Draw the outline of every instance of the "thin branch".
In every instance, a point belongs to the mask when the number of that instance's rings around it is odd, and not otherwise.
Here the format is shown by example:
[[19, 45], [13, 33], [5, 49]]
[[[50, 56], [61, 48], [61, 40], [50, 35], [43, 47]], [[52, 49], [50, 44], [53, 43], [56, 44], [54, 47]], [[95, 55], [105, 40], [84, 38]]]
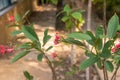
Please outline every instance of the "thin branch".
[[[119, 68], [120, 68], [120, 65], [118, 66], [117, 67], [111, 78], [111, 80], [114, 80], [114, 78], [116, 78], [116, 75]], [[116, 79], [115, 79], [116, 80]]]

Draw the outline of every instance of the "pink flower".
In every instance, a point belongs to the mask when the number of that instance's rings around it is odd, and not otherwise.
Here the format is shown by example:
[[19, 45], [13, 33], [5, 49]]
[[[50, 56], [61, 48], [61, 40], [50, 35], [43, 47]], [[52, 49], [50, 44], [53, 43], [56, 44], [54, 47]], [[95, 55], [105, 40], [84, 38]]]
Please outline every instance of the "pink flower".
[[117, 49], [120, 48], [120, 43], [116, 44], [115, 46]]
[[9, 53], [10, 53], [14, 52], [14, 46], [11, 48], [6, 48], [6, 52]]
[[54, 51], [52, 54], [51, 52], [51, 57], [54, 58], [58, 57], [57, 56], [57, 55]]
[[0, 45], [0, 52], [3, 56], [5, 54], [6, 50], [5, 51], [5, 46], [4, 45]]
[[120, 49], [120, 43], [119, 43], [117, 44], [116, 44], [114, 48], [113, 47], [111, 51], [114, 53], [119, 49]]
[[115, 53], [116, 52], [116, 48], [112, 48], [112, 52]]
[[14, 16], [11, 16], [9, 19], [10, 23], [11, 22], [15, 20]]
[[54, 41], [54, 44], [57, 45], [59, 43], [60, 37], [58, 34], [59, 33], [56, 33]]

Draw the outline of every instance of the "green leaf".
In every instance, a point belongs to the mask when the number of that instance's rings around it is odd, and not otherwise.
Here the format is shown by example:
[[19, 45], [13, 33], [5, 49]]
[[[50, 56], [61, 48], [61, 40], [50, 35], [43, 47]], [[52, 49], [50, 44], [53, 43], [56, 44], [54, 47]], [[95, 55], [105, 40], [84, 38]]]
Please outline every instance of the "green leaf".
[[18, 54], [12, 59], [12, 63], [16, 62], [18, 60], [28, 54], [30, 51], [25, 51], [23, 52], [22, 52]]
[[45, 50], [48, 51], [54, 47], [52, 46], [50, 46]]
[[74, 24], [71, 20], [67, 20], [66, 23], [66, 28], [69, 30], [73, 28]]
[[62, 41], [67, 43], [74, 44], [78, 46], [84, 46], [84, 44], [78, 40], [76, 40], [73, 38], [65, 38], [67, 39], [63, 39]]
[[112, 15], [112, 17], [109, 21], [108, 23], [107, 34], [108, 39], [109, 38], [113, 38], [114, 37], [116, 32], [118, 28], [119, 23], [119, 19], [117, 15], [115, 13], [113, 17]]
[[113, 64], [111, 64], [113, 63], [109, 61], [105, 61], [104, 64], [105, 67], [108, 71], [113, 72], [114, 68]]
[[34, 30], [33, 26], [31, 25], [27, 26], [23, 26], [22, 29], [22, 30], [24, 34], [24, 35], [32, 41], [39, 41], [39, 39], [35, 31]]
[[99, 55], [104, 58], [108, 58], [112, 55], [111, 54], [110, 50], [111, 51], [110, 49], [113, 44], [113, 42], [114, 41], [110, 40], [106, 42], [102, 50], [102, 53]]
[[90, 57], [90, 58], [82, 62], [80, 66], [80, 70], [83, 70], [97, 62], [99, 59], [98, 57]]
[[27, 42], [21, 45], [20, 46], [21, 49], [31, 49], [32, 47], [31, 43], [29, 42]]
[[85, 55], [88, 57], [95, 57], [96, 55], [90, 51], [86, 50]]
[[69, 15], [71, 11], [71, 9], [69, 5], [65, 5], [64, 10], [63, 8], [64, 13], [65, 11], [67, 15]]
[[21, 16], [18, 14], [16, 14], [15, 19], [18, 23], [19, 22], [21, 21]]
[[56, 5], [58, 4], [58, 0], [51, 0], [52, 3]]
[[43, 53], [39, 54], [38, 53], [37, 59], [38, 61], [42, 61], [42, 59], [44, 55]]
[[95, 49], [101, 50], [103, 46], [103, 44], [102, 39], [98, 38], [99, 39], [96, 39], [94, 46], [97, 48]]
[[96, 39], [92, 32], [90, 31], [86, 31], [86, 34], [90, 36], [91, 38], [91, 40], [87, 40], [88, 43], [92, 45], [94, 45], [94, 44], [96, 40]]
[[24, 76], [25, 76], [27, 80], [33, 80], [33, 76], [28, 73], [30, 72], [24, 71]]
[[97, 67], [100, 69], [102, 69], [102, 65], [101, 60], [98, 60], [97, 63]]
[[81, 40], [91, 40], [91, 38], [88, 34], [80, 33], [70, 33], [72, 34], [68, 34], [68, 38], [69, 37]]
[[78, 19], [76, 20], [81, 20], [82, 16], [83, 15], [79, 12], [75, 12], [71, 14], [73, 18]]
[[47, 28], [44, 32], [43, 42], [43, 46], [52, 38], [50, 37], [52, 36], [48, 35], [48, 30]]
[[18, 35], [19, 34], [23, 32], [20, 30], [16, 30], [12, 32], [11, 35], [14, 36]]
[[64, 22], [65, 22], [70, 18], [68, 16], [64, 16], [64, 18], [63, 16], [61, 20]]
[[96, 38], [102, 38], [100, 37], [104, 35], [104, 30], [102, 25], [101, 24], [98, 28], [97, 26], [96, 33]]

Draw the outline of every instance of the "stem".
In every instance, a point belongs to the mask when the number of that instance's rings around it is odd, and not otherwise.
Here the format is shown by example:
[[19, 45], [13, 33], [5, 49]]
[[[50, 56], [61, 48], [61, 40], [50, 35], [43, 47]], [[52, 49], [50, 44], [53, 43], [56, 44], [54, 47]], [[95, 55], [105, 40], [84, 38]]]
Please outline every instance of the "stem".
[[104, 66], [104, 64], [105, 58], [102, 62], [103, 66], [103, 70], [104, 80], [108, 80], [108, 75], [107, 71]]
[[120, 67], [120, 65], [118, 65], [115, 71], [112, 76], [111, 80], [116, 80], [116, 76], [117, 72]]
[[104, 30], [105, 36], [107, 32], [106, 23], [106, 0], [104, 0], [103, 7], [103, 24]]
[[51, 62], [48, 57], [44, 54], [44, 56], [46, 59], [48, 64], [52, 71], [52, 75], [53, 73], [52, 78], [53, 80], [57, 80], [57, 79], [56, 75], [55, 70]]

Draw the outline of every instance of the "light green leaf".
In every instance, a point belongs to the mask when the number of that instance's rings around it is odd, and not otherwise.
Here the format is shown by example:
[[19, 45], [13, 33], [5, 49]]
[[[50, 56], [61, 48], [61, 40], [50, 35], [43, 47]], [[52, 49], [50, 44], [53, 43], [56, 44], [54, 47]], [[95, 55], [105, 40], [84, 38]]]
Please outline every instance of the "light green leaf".
[[26, 37], [33, 41], [39, 41], [39, 39], [35, 31], [34, 30], [33, 26], [31, 25], [29, 26], [23, 26], [22, 29], [23, 32]]
[[80, 70], [83, 70], [97, 62], [99, 59], [98, 57], [90, 57], [90, 58], [82, 62], [80, 66]]
[[64, 13], [65, 11], [68, 16], [71, 11], [71, 9], [69, 5], [65, 5], [64, 10], [63, 8]]
[[18, 23], [19, 22], [21, 21], [21, 16], [18, 14], [16, 14], [15, 19]]
[[65, 22], [70, 18], [68, 16], [64, 16], [64, 18], [63, 16], [61, 20], [64, 22]]
[[75, 12], [71, 14], [73, 18], [78, 19], [76, 20], [81, 20], [82, 16], [83, 15], [79, 12]]
[[14, 36], [18, 35], [19, 34], [23, 32], [20, 30], [16, 30], [12, 32], [11, 35]]
[[22, 52], [18, 54], [12, 59], [12, 63], [16, 62], [18, 60], [28, 54], [30, 51], [25, 51], [23, 52]]
[[38, 61], [42, 61], [42, 59], [44, 55], [45, 54], [42, 53], [38, 54], [37, 59]]
[[68, 38], [69, 37], [81, 40], [91, 40], [91, 38], [88, 34], [80, 33], [70, 33], [72, 34], [68, 34]]
[[52, 3], [56, 5], [58, 4], [58, 0], [51, 0]]
[[116, 32], [118, 28], [119, 23], [119, 19], [117, 15], [115, 13], [113, 17], [112, 15], [112, 17], [109, 21], [108, 23], [107, 34], [108, 39], [109, 38], [113, 38], [114, 37]]
[[113, 64], [109, 61], [105, 61], [104, 64], [105, 67], [108, 71], [113, 72], [114, 68]]

